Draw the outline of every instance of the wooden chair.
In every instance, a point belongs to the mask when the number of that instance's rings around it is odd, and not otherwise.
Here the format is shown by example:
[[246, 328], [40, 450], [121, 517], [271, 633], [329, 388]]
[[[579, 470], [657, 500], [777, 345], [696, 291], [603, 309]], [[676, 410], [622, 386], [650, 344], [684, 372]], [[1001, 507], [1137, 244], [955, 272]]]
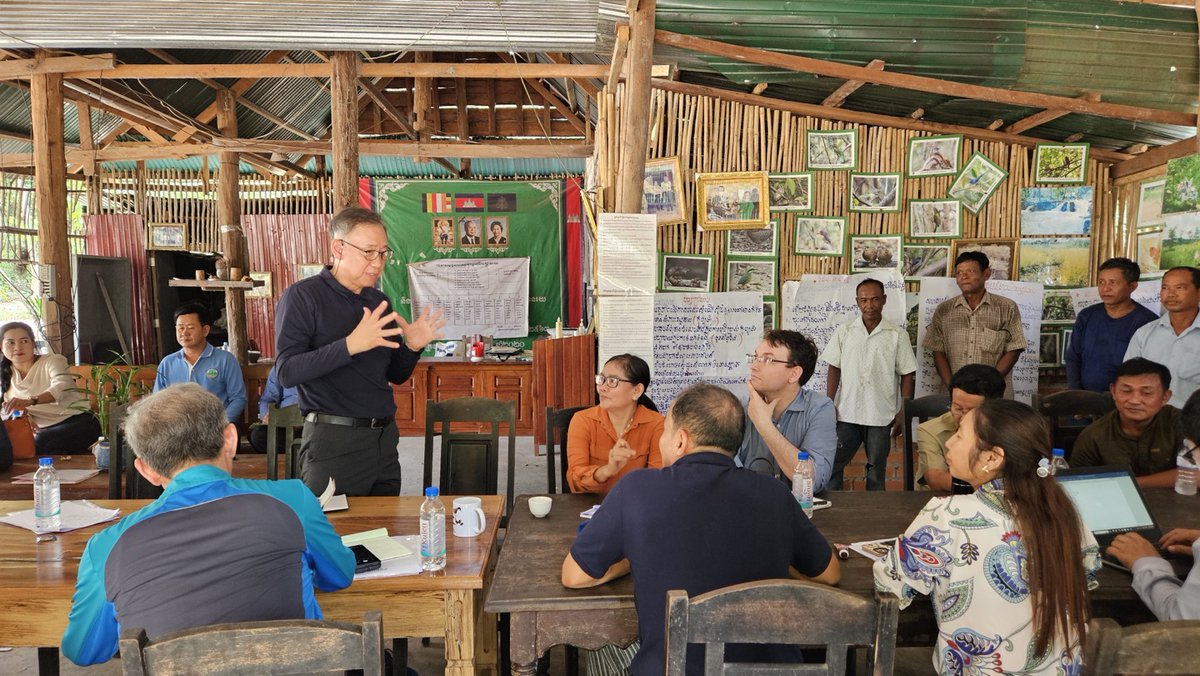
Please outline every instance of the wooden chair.
[[946, 395], [932, 395], [913, 399], [905, 399], [902, 404], [903, 434], [904, 464], [904, 490], [915, 490], [916, 434], [914, 422], [920, 423], [946, 413], [950, 407], [950, 397]]
[[[796, 580], [764, 580], [726, 587], [690, 599], [684, 590], [672, 590], [667, 593], [666, 676], [684, 676], [688, 643], [704, 643], [706, 676], [760, 673], [823, 674], [843, 674], [847, 672], [849, 648], [860, 646], [869, 648], [867, 670], [873, 674], [892, 674], [899, 609], [898, 599], [889, 595], [878, 595], [872, 599], [824, 585]], [[826, 664], [763, 665], [723, 663], [727, 643], [782, 644], [827, 647]]]
[[125, 629], [119, 644], [123, 676], [144, 676], [173, 674], [247, 676], [361, 670], [364, 676], [382, 676], [384, 665], [382, 615], [380, 611], [366, 612], [362, 626], [315, 620], [293, 620], [219, 624], [168, 634], [151, 643], [142, 628]]
[[1084, 673], [1096, 676], [1110, 676], [1114, 674], [1192, 675], [1198, 672], [1195, 648], [1200, 642], [1200, 620], [1183, 620], [1158, 622], [1122, 627], [1112, 618], [1095, 618], [1088, 623], [1088, 638], [1084, 658]]
[[[426, 417], [423, 486], [432, 486], [434, 436], [440, 436], [440, 467], [437, 485], [442, 495], [499, 495], [499, 431], [501, 424], [507, 424], [507, 468], [504, 516], [501, 521], [501, 528], [505, 525], [514, 500], [515, 444], [516, 410], [515, 402], [476, 397], [461, 397], [438, 402], [427, 400]], [[452, 423], [484, 423], [490, 425], [490, 432], [451, 432]]]
[[567, 434], [571, 420], [576, 413], [589, 407], [582, 406], [560, 409], [546, 408], [546, 421], [547, 484], [549, 493], [553, 494], [558, 492], [556, 484], [556, 456], [559, 467], [557, 474], [563, 493], [571, 493], [567, 479], [568, 460], [567, 451]]
[[295, 404], [280, 408], [273, 404], [268, 404], [267, 441], [267, 479], [277, 480], [278, 433], [282, 428], [285, 438], [284, 444], [285, 464], [285, 480], [299, 477], [299, 463], [300, 459], [297, 447], [300, 438], [296, 436], [296, 429], [304, 427], [304, 419], [299, 409]]
[[138, 473], [134, 464], [135, 456], [131, 447], [126, 443], [123, 431], [118, 429], [110, 440], [110, 457], [108, 499], [154, 499], [162, 495], [163, 489], [152, 484]]
[[[1035, 394], [1033, 408], [1047, 419], [1053, 447], [1063, 448], [1069, 462], [1075, 441], [1086, 425], [1113, 410], [1115, 405], [1109, 393], [1084, 390], [1065, 390], [1043, 397]], [[1087, 419], [1081, 424], [1080, 417]]]

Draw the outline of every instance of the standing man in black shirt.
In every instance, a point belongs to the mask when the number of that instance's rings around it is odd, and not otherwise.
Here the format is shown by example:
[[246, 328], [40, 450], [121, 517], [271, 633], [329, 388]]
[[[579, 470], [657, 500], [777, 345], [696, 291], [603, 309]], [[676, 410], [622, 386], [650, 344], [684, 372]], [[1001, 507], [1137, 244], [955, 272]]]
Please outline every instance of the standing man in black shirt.
[[306, 421], [301, 449], [301, 479], [319, 495], [333, 476], [340, 491], [350, 495], [400, 495], [401, 473], [397, 452], [398, 434], [394, 419], [396, 410], [390, 385], [408, 380], [425, 345], [440, 337], [445, 321], [440, 310], [431, 313], [427, 310], [410, 323], [393, 311], [386, 296], [375, 287], [391, 254], [384, 225], [377, 214], [361, 207], [347, 207], [334, 216], [329, 228], [333, 263], [318, 275], [293, 284], [283, 293], [276, 310], [277, 375], [283, 387], [297, 387], [299, 404]]

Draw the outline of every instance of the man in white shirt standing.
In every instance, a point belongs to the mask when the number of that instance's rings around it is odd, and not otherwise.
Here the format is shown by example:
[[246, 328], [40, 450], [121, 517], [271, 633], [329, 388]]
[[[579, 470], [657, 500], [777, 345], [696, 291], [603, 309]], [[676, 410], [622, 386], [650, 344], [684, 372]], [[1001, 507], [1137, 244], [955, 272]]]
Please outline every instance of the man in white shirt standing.
[[834, 400], [837, 412], [837, 450], [828, 489], [842, 489], [844, 469], [861, 445], [865, 447], [867, 459], [867, 490], [884, 490], [887, 461], [891, 445], [891, 437], [899, 435], [902, 428], [899, 394], [906, 399], [913, 396], [917, 364], [907, 331], [883, 318], [882, 312], [887, 299], [883, 283], [874, 279], [865, 279], [856, 287], [856, 302], [862, 316], [840, 325], [820, 357], [828, 364], [827, 395]]
[[1187, 266], [1173, 267], [1164, 274], [1161, 284], [1161, 304], [1165, 312], [1159, 319], [1143, 326], [1134, 333], [1124, 356], [1126, 361], [1135, 357], [1142, 357], [1164, 364], [1170, 372], [1172, 397], [1168, 403], [1181, 409], [1192, 393], [1200, 389], [1200, 269]]

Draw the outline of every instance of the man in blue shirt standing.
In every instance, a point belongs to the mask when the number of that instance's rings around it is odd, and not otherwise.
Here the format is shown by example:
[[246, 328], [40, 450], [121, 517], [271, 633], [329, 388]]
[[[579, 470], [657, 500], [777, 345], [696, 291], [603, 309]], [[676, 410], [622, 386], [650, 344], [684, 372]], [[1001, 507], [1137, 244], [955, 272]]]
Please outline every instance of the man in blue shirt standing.
[[298, 388], [298, 402], [306, 420], [303, 433], [301, 476], [310, 489], [320, 495], [331, 477], [346, 495], [399, 495], [402, 484], [392, 385], [407, 382], [426, 344], [440, 337], [445, 321], [440, 310], [432, 313], [427, 309], [410, 323], [394, 311], [386, 295], [375, 287], [391, 254], [386, 228], [377, 213], [360, 207], [347, 207], [334, 216], [329, 227], [333, 263], [318, 275], [296, 282], [283, 293], [276, 310], [277, 369], [280, 385]]
[[178, 383], [195, 382], [220, 399], [225, 408], [228, 422], [237, 422], [246, 406], [246, 391], [241, 367], [233, 355], [208, 343], [207, 338], [212, 328], [207, 308], [198, 303], [188, 303], [179, 307], [174, 314], [177, 340], [182, 349], [165, 357], [158, 366], [154, 387], [154, 392]]
[[[593, 587], [632, 572], [641, 645], [630, 667], [630, 673], [639, 676], [662, 673], [664, 664], [665, 602], [667, 590], [684, 589], [692, 596], [743, 582], [804, 576], [829, 585], [840, 580], [840, 566], [833, 549], [805, 514], [788, 489], [773, 479], [736, 466], [733, 456], [742, 439], [745, 421], [741, 404], [733, 394], [715, 385], [701, 383], [686, 388], [674, 401], [665, 420], [660, 445], [664, 468], [635, 470], [618, 483], [577, 538], [561, 567], [562, 584], [572, 588]], [[725, 656], [729, 662], [795, 660], [795, 653], [787, 648], [730, 645]], [[702, 650], [693, 645], [688, 650], [687, 674], [704, 674]]]
[[284, 619], [323, 619], [314, 590], [333, 591], [347, 587], [352, 581], [356, 559], [329, 523], [315, 497], [301, 482], [236, 479], [230, 476], [238, 442], [236, 427], [226, 421], [222, 403], [196, 384], [183, 383], [152, 394], [132, 406], [125, 424], [127, 440], [135, 455], [134, 468], [150, 482], [164, 488], [162, 497], [91, 537], [80, 559], [77, 584], [62, 647], [63, 654], [78, 665], [108, 661], [116, 653], [121, 628], [144, 628], [151, 640], [173, 632], [209, 624]]
[[1130, 259], [1119, 257], [1106, 260], [1099, 268], [1097, 288], [1102, 302], [1088, 307], [1078, 313], [1064, 358], [1068, 377], [1068, 388], [1108, 392], [1118, 368], [1123, 361], [1130, 339], [1139, 328], [1159, 318], [1154, 312], [1132, 299], [1131, 295], [1138, 286], [1141, 268]]

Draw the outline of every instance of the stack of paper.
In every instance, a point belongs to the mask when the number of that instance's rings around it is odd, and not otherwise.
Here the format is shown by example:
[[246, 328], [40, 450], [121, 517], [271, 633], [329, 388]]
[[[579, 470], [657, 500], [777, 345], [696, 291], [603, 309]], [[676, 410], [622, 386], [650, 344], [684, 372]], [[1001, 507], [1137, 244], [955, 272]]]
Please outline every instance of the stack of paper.
[[327, 487], [318, 499], [323, 512], [328, 512], [339, 511], [348, 509], [347, 495], [343, 494], [335, 495], [336, 489], [336, 484], [334, 478], [330, 477]]
[[86, 500], [61, 502], [60, 527], [55, 531], [41, 531], [35, 528], [36, 520], [33, 509], [14, 512], [0, 518], [0, 523], [6, 523], [23, 528], [39, 534], [47, 532], [66, 532], [117, 519], [120, 514], [120, 509], [108, 509], [102, 508]]
[[362, 545], [382, 561], [411, 555], [418, 551], [410, 548], [393, 538], [389, 537], [386, 527], [344, 536], [341, 541], [347, 548], [356, 545]]
[[[57, 471], [59, 478], [60, 484], [65, 485], [80, 483], [98, 475], [100, 471], [99, 469], [61, 469]], [[13, 477], [12, 483], [17, 484], [33, 484], [33, 480], [35, 472], [31, 472]]]

